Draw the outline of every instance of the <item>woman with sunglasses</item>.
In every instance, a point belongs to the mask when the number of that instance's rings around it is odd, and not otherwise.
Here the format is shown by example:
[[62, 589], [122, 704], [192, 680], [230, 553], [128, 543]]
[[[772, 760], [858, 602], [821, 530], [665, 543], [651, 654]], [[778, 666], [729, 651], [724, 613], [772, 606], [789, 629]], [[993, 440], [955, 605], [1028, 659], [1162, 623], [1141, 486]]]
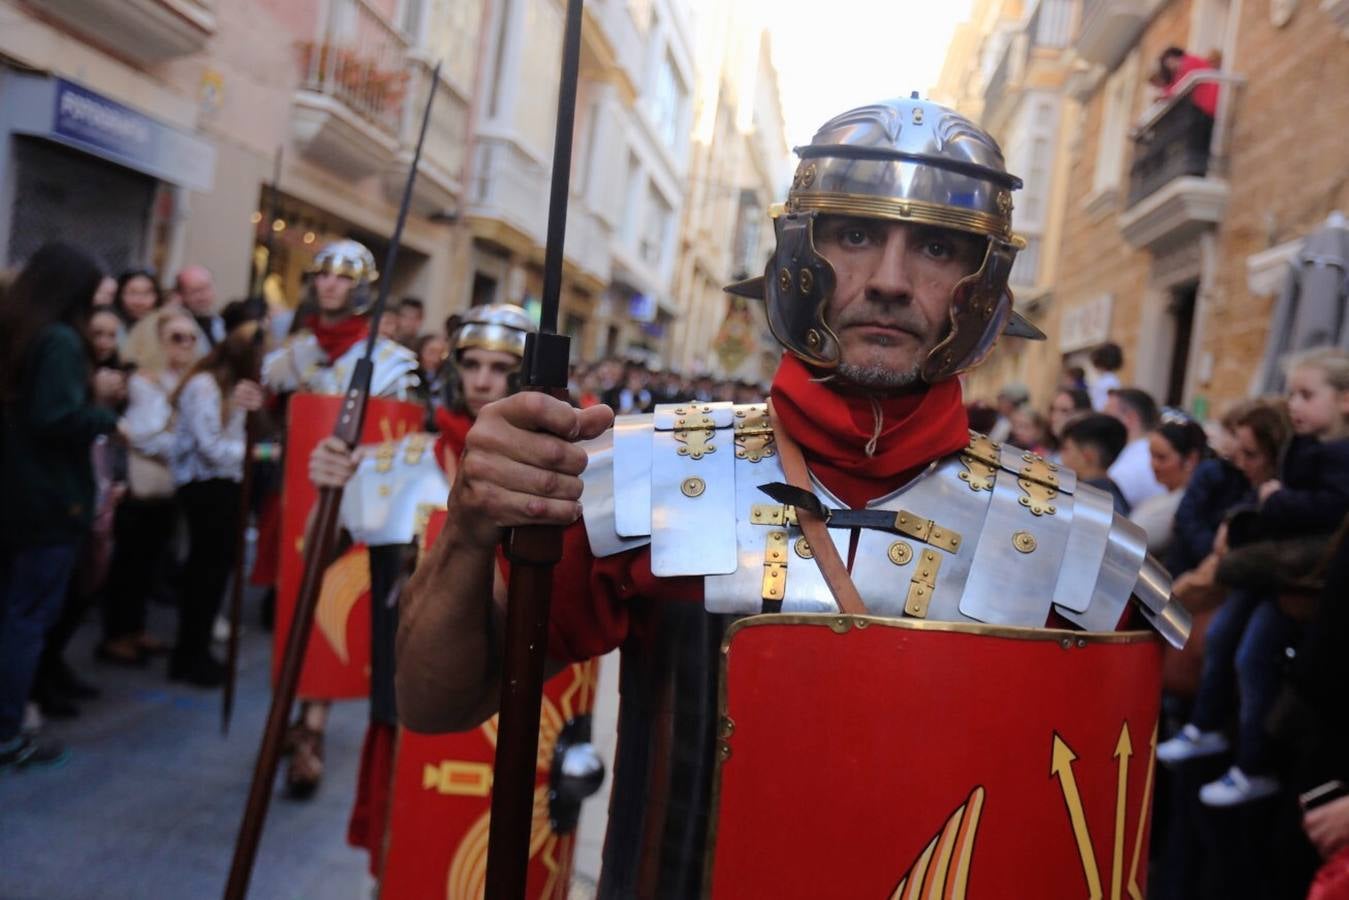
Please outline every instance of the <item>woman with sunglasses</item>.
[[142, 665], [150, 654], [168, 651], [166, 644], [145, 634], [147, 599], [172, 535], [176, 519], [173, 478], [168, 464], [173, 447], [172, 408], [168, 400], [198, 357], [199, 332], [191, 316], [179, 309], [166, 309], [157, 316], [158, 357], [164, 361], [162, 368], [139, 370], [129, 381], [129, 404], [119, 426], [128, 443], [128, 492], [117, 511], [114, 528], [114, 553], [104, 596], [102, 642], [95, 648], [98, 659], [115, 664]]

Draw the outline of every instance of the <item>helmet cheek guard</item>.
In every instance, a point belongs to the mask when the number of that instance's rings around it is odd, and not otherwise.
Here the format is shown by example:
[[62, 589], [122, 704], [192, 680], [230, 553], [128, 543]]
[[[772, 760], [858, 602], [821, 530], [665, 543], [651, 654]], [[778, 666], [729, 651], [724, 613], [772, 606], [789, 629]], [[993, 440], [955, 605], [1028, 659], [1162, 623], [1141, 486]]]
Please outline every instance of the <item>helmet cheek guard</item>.
[[953, 288], [949, 314], [950, 328], [945, 338], [932, 349], [920, 369], [924, 381], [932, 383], [952, 377], [977, 365], [987, 358], [1012, 317], [1013, 299], [1007, 282], [1017, 249], [1014, 243], [990, 238], [980, 269], [960, 280]]
[[836, 278], [832, 265], [816, 251], [813, 240], [813, 229], [816, 213], [783, 214], [774, 220], [777, 248], [765, 270], [762, 296], [766, 299], [768, 324], [775, 338], [788, 350], [812, 365], [821, 368], [834, 368], [841, 362], [838, 338], [825, 322], [826, 306], [834, 291]]

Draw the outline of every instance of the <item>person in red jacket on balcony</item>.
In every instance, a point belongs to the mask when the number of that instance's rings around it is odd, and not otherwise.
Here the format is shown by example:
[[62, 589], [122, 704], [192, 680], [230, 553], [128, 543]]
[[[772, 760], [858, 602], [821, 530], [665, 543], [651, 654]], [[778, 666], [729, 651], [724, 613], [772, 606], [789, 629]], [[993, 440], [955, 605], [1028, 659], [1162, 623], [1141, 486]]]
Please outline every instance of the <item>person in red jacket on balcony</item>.
[[[1215, 69], [1216, 65], [1211, 60], [1190, 54], [1178, 47], [1170, 46], [1159, 56], [1159, 71], [1155, 82], [1163, 89], [1162, 98], [1170, 98], [1187, 75], [1195, 71]], [[1218, 85], [1213, 82], [1204, 82], [1197, 85], [1190, 93], [1190, 97], [1195, 106], [1210, 117], [1215, 116], [1218, 96]]]

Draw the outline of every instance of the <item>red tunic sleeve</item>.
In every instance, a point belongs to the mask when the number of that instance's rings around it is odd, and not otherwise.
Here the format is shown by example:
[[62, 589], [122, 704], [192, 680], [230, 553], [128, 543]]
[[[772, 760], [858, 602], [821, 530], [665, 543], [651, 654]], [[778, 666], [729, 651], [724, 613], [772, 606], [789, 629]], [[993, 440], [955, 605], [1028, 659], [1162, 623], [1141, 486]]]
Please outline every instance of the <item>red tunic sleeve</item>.
[[564, 530], [563, 558], [554, 570], [549, 629], [549, 656], [560, 662], [571, 663], [602, 655], [622, 644], [633, 630], [640, 627], [645, 610], [651, 601], [703, 603], [703, 583], [700, 577], [658, 578], [651, 573], [649, 548], [642, 547], [604, 558], [593, 557], [583, 524], [578, 521]]

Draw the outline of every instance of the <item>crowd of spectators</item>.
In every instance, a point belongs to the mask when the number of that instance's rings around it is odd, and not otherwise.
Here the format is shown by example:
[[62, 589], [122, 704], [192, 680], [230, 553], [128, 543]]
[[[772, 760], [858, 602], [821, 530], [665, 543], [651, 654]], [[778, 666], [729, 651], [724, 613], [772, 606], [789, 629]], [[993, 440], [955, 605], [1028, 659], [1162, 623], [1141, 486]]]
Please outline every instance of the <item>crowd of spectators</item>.
[[[1110, 343], [1091, 353], [1092, 378], [1082, 368], [1067, 368], [1043, 412], [1034, 408], [1023, 385], [1005, 385], [992, 405], [972, 404], [971, 424], [1074, 468], [1080, 480], [1109, 492], [1120, 515], [1126, 515], [1146, 532], [1148, 551], [1165, 563], [1175, 579], [1173, 592], [1194, 618], [1193, 636], [1184, 651], [1168, 651], [1156, 808], [1152, 897], [1312, 897], [1318, 900], [1349, 896], [1349, 716], [1343, 704], [1349, 620], [1343, 607], [1349, 581], [1349, 353], [1331, 348], [1309, 350], [1287, 361], [1288, 395], [1243, 400], [1207, 427], [1179, 410], [1160, 407], [1146, 391], [1120, 382], [1124, 354]], [[1317, 854], [1326, 861], [1308, 896]], [[1266, 845], [1264, 855], [1242, 856], [1243, 848]]]

